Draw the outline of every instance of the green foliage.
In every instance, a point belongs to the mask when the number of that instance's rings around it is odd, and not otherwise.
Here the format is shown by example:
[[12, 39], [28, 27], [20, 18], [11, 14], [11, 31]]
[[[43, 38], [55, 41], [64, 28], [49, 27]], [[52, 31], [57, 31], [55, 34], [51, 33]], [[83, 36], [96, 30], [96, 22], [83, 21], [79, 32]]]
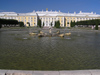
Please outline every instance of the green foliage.
[[74, 20], [73, 27], [75, 26], [75, 22]]
[[53, 26], [52, 21], [50, 25], [52, 26], [52, 24]]
[[59, 21], [55, 21], [55, 26], [56, 28], [60, 28], [60, 22]]
[[71, 27], [74, 27], [75, 25], [75, 20], [73, 23], [71, 20]]
[[41, 19], [39, 19], [38, 22], [38, 27], [42, 28], [41, 27]]
[[43, 28], [44, 26], [44, 21], [43, 23]]
[[76, 25], [96, 25], [96, 23], [100, 24], [100, 19], [93, 19], [95, 20], [91, 20], [79, 21], [74, 24]]
[[19, 22], [20, 27], [24, 27], [24, 23], [23, 22]]
[[54, 27], [56, 27], [56, 20], [55, 23]]
[[57, 23], [56, 28], [60, 28], [60, 22], [58, 20]]
[[80, 21], [76, 22], [75, 25], [87, 25], [88, 28], [88, 25], [95, 25], [95, 29], [98, 30], [98, 23], [100, 26], [100, 19], [92, 19], [94, 20], [90, 20]]
[[73, 27], [73, 22], [71, 21], [70, 25], [71, 23], [71, 27]]
[[18, 21], [13, 19], [0, 19], [0, 29], [4, 23], [7, 27], [7, 25], [12, 26], [12, 25], [16, 26], [18, 23]]

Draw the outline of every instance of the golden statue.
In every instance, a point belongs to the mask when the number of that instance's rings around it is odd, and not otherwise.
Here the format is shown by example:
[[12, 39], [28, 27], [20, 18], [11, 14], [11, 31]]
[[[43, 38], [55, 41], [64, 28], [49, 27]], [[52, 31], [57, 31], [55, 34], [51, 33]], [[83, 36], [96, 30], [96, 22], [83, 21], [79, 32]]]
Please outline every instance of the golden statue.
[[46, 11], [48, 11], [48, 8], [46, 8]]

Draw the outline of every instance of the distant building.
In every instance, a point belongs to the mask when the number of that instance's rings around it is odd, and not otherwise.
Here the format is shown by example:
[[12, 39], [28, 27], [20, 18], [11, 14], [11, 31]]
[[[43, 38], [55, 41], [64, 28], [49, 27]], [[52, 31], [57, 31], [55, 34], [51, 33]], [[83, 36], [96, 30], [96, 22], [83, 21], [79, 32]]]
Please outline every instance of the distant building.
[[42, 26], [44, 21], [44, 26], [50, 26], [52, 21], [52, 26], [54, 26], [56, 20], [57, 22], [59, 19], [60, 23], [61, 28], [62, 27], [66, 26], [64, 27], [70, 27], [71, 20], [72, 21], [76, 21], [74, 22], [85, 20], [100, 19], [100, 15], [97, 14], [92, 12], [90, 13], [83, 13], [81, 10], [79, 13], [73, 12], [75, 13], [68, 13], [70, 12], [66, 13], [63, 13], [59, 11], [51, 11], [53, 10], [49, 11], [48, 10], [47, 8], [46, 11], [41, 10], [43, 11], [34, 11], [30, 13], [22, 13], [8, 12], [0, 12], [0, 18], [7, 19], [15, 19], [19, 21], [23, 21], [26, 26], [28, 26], [27, 22], [31, 23], [30, 24], [30, 26], [37, 26], [38, 19], [41, 19]]

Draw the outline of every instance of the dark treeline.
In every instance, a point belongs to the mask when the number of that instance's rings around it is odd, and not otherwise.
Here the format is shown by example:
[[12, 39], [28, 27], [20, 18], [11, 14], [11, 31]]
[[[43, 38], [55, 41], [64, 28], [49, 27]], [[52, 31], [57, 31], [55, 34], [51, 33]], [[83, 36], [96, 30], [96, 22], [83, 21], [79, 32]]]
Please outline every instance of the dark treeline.
[[98, 25], [100, 25], [100, 19], [95, 19], [93, 20], [89, 20], [74, 22], [76, 21], [72, 22], [71, 20], [71, 27], [74, 27], [75, 25], [80, 26], [80, 25], [83, 26], [88, 26], [86, 27], [91, 26], [95, 26], [95, 29], [98, 30]]
[[[17, 26], [19, 25], [20, 27], [24, 26], [24, 22], [22, 26], [22, 23], [21, 23], [16, 20], [12, 19], [0, 19], [0, 29], [2, 26], [6, 27], [10, 26], [8, 27]], [[20, 24], [21, 24], [21, 25], [20, 26]]]
[[18, 24], [18, 21], [17, 20], [9, 19], [0, 19], [0, 23], [3, 24], [7, 24], [5, 25], [12, 24]]

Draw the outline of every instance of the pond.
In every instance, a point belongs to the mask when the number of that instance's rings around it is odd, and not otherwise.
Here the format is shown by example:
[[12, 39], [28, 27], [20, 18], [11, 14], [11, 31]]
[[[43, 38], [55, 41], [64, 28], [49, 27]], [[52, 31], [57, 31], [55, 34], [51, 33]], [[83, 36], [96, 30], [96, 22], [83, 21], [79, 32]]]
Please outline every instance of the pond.
[[[71, 32], [71, 36], [66, 36], [63, 38], [55, 36], [56, 37], [45, 37], [39, 38], [36, 36], [31, 36], [29, 35], [29, 31], [28, 29], [24, 29], [18, 30], [20, 29], [13, 30], [15, 29], [7, 30], [2, 30], [4, 29], [0, 30], [0, 69], [6, 69], [31, 70], [73, 70], [96, 69], [100, 69], [100, 31], [90, 30], [63, 30], [65, 29], [60, 30], [61, 32], [62, 33], [67, 32]], [[43, 30], [46, 31], [48, 32], [48, 30]], [[36, 32], [38, 31], [36, 30], [35, 30]], [[55, 32], [55, 31], [56, 30], [52, 31]]]

